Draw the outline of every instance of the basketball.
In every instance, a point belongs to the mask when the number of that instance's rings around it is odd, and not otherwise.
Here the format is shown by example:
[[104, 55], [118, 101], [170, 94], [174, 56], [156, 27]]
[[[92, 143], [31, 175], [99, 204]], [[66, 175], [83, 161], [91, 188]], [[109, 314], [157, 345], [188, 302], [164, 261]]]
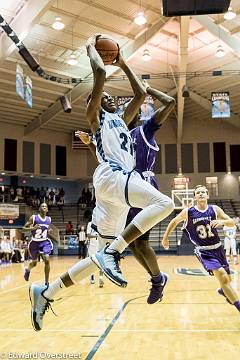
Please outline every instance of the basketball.
[[111, 65], [117, 57], [119, 52], [119, 45], [112, 39], [106, 36], [102, 35], [97, 39], [95, 47], [97, 51], [102, 59], [105, 65]]

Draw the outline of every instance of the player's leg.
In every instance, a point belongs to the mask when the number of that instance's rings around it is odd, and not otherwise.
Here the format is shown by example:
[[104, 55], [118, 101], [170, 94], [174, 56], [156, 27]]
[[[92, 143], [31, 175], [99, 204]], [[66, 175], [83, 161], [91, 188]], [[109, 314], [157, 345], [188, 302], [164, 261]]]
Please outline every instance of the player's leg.
[[44, 262], [44, 267], [45, 281], [45, 285], [48, 285], [49, 283], [50, 266], [50, 260], [49, 255], [45, 254], [42, 254], [42, 258]]
[[[92, 255], [97, 251], [98, 245], [97, 239], [93, 238], [90, 238], [89, 243], [88, 252], [88, 256], [91, 257], [91, 255]], [[90, 278], [90, 282], [91, 284], [95, 284], [95, 275], [93, 274], [91, 274]]]
[[45, 282], [45, 283], [47, 286], [49, 282], [50, 266], [50, 255], [52, 251], [53, 247], [53, 245], [51, 241], [49, 240], [45, 240], [47, 241], [42, 241], [40, 245], [40, 250], [42, 254], [42, 256], [44, 263]]
[[79, 261], [79, 262], [74, 265], [65, 273], [49, 284], [49, 286], [40, 286], [36, 284], [32, 284], [29, 289], [29, 294], [32, 306], [31, 315], [33, 328], [37, 331], [41, 331], [43, 324], [43, 318], [47, 309], [48, 309], [51, 303], [57, 295], [66, 288], [78, 283], [91, 274], [96, 268], [96, 266], [89, 257]]
[[[146, 243], [148, 241], [149, 237], [150, 230], [144, 234], [139, 238], [129, 244], [129, 247], [133, 254], [137, 260], [144, 268], [149, 274], [151, 277], [151, 270], [148, 264], [145, 259], [144, 255]], [[128, 225], [141, 209], [133, 208], [131, 208], [128, 213], [126, 224], [126, 226]], [[160, 271], [159, 269], [158, 274]], [[140, 241], [137, 240], [141, 239], [140, 240]]]
[[29, 281], [30, 273], [32, 268], [33, 268], [37, 265], [39, 252], [39, 245], [37, 241], [30, 241], [28, 248], [29, 253], [31, 257], [31, 260], [27, 263], [29, 264], [25, 267], [24, 274], [24, 279], [27, 281]]
[[224, 242], [225, 251], [226, 255], [226, 260], [227, 258], [228, 263], [230, 263], [230, 254], [231, 244], [231, 240], [229, 238], [225, 237]]
[[[140, 240], [141, 242], [140, 247], [137, 243], [138, 239], [137, 239], [130, 244], [129, 243], [129, 247], [137, 261], [139, 262], [139, 264], [143, 266], [143, 267], [149, 274], [151, 277], [151, 272], [150, 268], [145, 259], [143, 255], [143, 251], [142, 247], [144, 247], [146, 241], [145, 240]], [[141, 236], [141, 237], [147, 234], [147, 233]]]
[[231, 240], [231, 252], [233, 256], [234, 264], [235, 265], [239, 264], [238, 263], [238, 257], [236, 247], [236, 240], [237, 239], [233, 238]]
[[[119, 253], [122, 253], [125, 248], [133, 241], [151, 228], [157, 223], [169, 215], [172, 211], [174, 206], [172, 200], [167, 196], [161, 193], [148, 183], [140, 178], [138, 175], [132, 174], [128, 180], [124, 190], [126, 196], [126, 200], [131, 206], [143, 209], [132, 221], [118, 237], [112, 243], [106, 250], [106, 248], [101, 252], [94, 255], [93, 259], [96, 263], [104, 272], [107, 277], [118, 285], [121, 286], [126, 286], [126, 281], [122, 276], [121, 272], [118, 266]], [[111, 215], [110, 208], [111, 208], [111, 204], [109, 204], [109, 208], [106, 209], [110, 218]], [[164, 282], [167, 282], [167, 278], [163, 278]], [[123, 196], [119, 199], [123, 199], [124, 193]], [[98, 224], [102, 224], [99, 221]]]
[[230, 302], [232, 304], [236, 307], [239, 312], [240, 312], [240, 303], [238, 295], [236, 291], [232, 288], [231, 283], [231, 278], [230, 274], [228, 274], [224, 268], [221, 268], [213, 270], [212, 271], [214, 275], [218, 280], [221, 288], [222, 289], [225, 296]]
[[[159, 267], [157, 259], [155, 253], [153, 249], [149, 243], [149, 235], [150, 231], [148, 231], [129, 245], [134, 255], [142, 266], [147, 270], [151, 277], [152, 286], [150, 290], [150, 293], [147, 299], [147, 303], [152, 304], [160, 300], [161, 302], [163, 295], [163, 291], [162, 284], [163, 282], [165, 287], [165, 279], [168, 279], [168, 275], [162, 272]], [[133, 250], [132, 248], [133, 245]]]

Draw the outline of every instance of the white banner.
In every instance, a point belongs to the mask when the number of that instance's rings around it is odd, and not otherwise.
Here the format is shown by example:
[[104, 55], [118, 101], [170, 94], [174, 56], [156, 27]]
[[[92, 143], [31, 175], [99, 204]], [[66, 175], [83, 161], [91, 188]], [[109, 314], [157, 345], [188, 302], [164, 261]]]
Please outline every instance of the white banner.
[[19, 217], [19, 205], [7, 204], [0, 204], [0, 219], [15, 219]]

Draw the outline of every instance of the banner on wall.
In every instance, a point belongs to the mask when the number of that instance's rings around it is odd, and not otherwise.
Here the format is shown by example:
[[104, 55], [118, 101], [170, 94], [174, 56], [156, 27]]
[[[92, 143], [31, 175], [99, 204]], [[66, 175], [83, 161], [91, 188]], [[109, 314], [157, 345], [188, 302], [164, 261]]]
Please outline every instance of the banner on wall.
[[229, 92], [213, 92], [211, 93], [212, 105], [212, 118], [228, 118], [231, 116], [230, 113], [230, 99]]
[[28, 106], [28, 107], [32, 108], [32, 81], [30, 77], [28, 76], [26, 76], [26, 81], [25, 96], [25, 100]]
[[16, 70], [16, 91], [17, 95], [19, 95], [24, 101], [24, 76], [22, 67], [18, 64], [17, 63]]
[[[143, 122], [148, 120], [153, 116], [155, 111], [154, 104], [154, 100], [151, 95], [147, 95], [144, 101], [144, 102], [139, 110], [139, 114], [140, 114], [139, 120], [143, 121]], [[130, 96], [121, 96], [117, 97], [117, 112], [120, 117], [122, 117], [125, 110], [128, 104], [131, 100], [134, 97]]]
[[0, 219], [15, 219], [19, 217], [19, 205], [5, 204], [0, 204]]
[[68, 242], [68, 249], [77, 249], [78, 247], [78, 237], [75, 235], [68, 235], [64, 238], [67, 238]]

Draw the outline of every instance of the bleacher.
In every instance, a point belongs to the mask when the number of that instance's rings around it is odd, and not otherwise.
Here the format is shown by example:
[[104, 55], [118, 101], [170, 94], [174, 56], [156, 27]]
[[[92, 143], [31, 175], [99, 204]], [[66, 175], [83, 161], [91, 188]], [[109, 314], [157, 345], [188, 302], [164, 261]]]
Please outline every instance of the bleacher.
[[92, 209], [90, 208], [86, 208], [82, 209], [79, 205], [75, 204], [65, 204], [63, 207], [53, 206], [50, 209], [48, 214], [52, 219], [52, 223], [59, 229], [60, 235], [62, 238], [65, 234], [65, 227], [67, 222], [71, 221], [73, 225], [74, 231], [75, 233], [76, 231], [78, 223], [79, 224], [84, 225], [86, 226], [89, 218], [84, 216], [87, 210], [92, 211]]
[[[59, 230], [61, 239], [63, 239], [65, 232], [65, 226], [68, 221], [72, 222], [75, 232], [76, 230], [77, 224], [85, 225], [86, 227], [89, 218], [84, 217], [85, 210], [92, 210], [89, 208], [82, 209], [76, 204], [65, 204], [61, 210], [55, 206], [50, 208], [49, 214], [52, 218], [52, 222]], [[161, 244], [162, 239], [165, 231], [170, 221], [175, 217], [178, 212], [175, 211], [160, 223], [153, 227], [150, 233], [150, 245], [158, 252], [162, 252], [168, 254], [177, 254], [179, 250], [177, 246], [181, 244], [180, 243], [182, 235], [182, 230], [181, 230], [183, 223], [179, 224], [172, 234], [170, 235], [169, 240], [170, 246], [168, 251], [164, 250]], [[225, 199], [221, 200], [217, 199], [211, 200], [210, 203], [215, 204], [222, 208], [230, 217], [240, 216], [240, 201], [234, 200]], [[219, 227], [218, 231], [222, 241], [224, 240], [224, 236], [223, 229]], [[238, 235], [238, 240], [240, 240], [240, 236]]]

